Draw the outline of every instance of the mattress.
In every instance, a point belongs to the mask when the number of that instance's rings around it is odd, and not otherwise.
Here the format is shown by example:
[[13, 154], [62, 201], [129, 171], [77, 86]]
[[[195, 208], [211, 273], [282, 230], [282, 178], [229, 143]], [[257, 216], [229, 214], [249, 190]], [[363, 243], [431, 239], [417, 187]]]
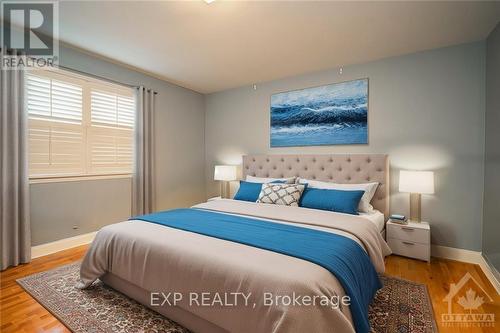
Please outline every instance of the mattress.
[[373, 210], [372, 212], [366, 213], [359, 213], [359, 215], [366, 218], [372, 222], [377, 228], [380, 233], [385, 227], [385, 221], [384, 214], [377, 210]]

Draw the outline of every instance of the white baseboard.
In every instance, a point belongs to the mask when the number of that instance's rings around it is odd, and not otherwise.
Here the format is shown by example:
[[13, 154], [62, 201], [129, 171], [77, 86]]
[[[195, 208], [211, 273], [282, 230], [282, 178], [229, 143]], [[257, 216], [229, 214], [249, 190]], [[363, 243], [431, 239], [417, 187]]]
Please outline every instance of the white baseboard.
[[490, 281], [496, 290], [499, 295], [500, 293], [500, 282], [492, 271], [492, 269], [488, 263], [485, 259], [483, 255], [481, 255], [481, 261], [479, 264], [484, 273]]
[[431, 255], [435, 257], [443, 258], [448, 259], [470, 263], [476, 264], [480, 263], [482, 257], [481, 252], [462, 249], [443, 246], [436, 245], [432, 245], [431, 250]]
[[36, 258], [57, 252], [79, 246], [91, 243], [98, 232], [93, 232], [63, 239], [48, 243], [35, 246], [31, 247], [31, 255], [32, 259]]
[[436, 245], [432, 245], [431, 250], [432, 256], [442, 258], [475, 264], [479, 265], [482, 270], [493, 286], [500, 295], [500, 282], [496, 278], [491, 269], [484, 258], [481, 252], [449, 247]]

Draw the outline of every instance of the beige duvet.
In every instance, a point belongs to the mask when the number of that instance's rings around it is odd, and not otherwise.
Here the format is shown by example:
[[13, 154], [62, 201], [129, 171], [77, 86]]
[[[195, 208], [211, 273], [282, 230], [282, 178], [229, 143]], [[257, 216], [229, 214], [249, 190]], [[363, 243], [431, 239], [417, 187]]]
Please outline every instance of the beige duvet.
[[[354, 332], [349, 306], [334, 307], [320, 304], [319, 300], [345, 296], [345, 292], [335, 276], [323, 267], [304, 260], [265, 250], [163, 226], [143, 221], [133, 220], [106, 226], [100, 230], [84, 258], [81, 268], [81, 287], [87, 287], [98, 278], [108, 273], [152, 293], [154, 309], [163, 300], [163, 306], [176, 306], [229, 332]], [[272, 220], [331, 232], [349, 237], [359, 243], [367, 252], [378, 272], [384, 272], [384, 256], [390, 254], [390, 250], [374, 224], [362, 217], [303, 208], [261, 204], [230, 200], [217, 200], [195, 206], [199, 208]], [[296, 297], [300, 302], [289, 304], [286, 298], [271, 298], [270, 295]], [[318, 301], [314, 306], [305, 301], [305, 295]], [[191, 328], [189, 322], [180, 322], [184, 327]]]

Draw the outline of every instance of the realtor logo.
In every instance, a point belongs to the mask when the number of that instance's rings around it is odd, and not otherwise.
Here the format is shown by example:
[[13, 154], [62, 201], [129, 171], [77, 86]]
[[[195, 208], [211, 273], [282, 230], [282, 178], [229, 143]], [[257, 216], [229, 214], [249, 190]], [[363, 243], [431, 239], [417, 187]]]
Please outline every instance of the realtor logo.
[[451, 283], [449, 292], [443, 300], [448, 303], [448, 313], [442, 314], [442, 321], [444, 326], [477, 327], [493, 327], [495, 324], [495, 317], [493, 313], [483, 313], [479, 308], [487, 301], [492, 302], [493, 300], [473, 277], [468, 271], [457, 284]]
[[58, 3], [54, 1], [2, 1], [1, 12], [1, 45], [4, 57], [2, 59], [2, 69], [15, 69], [21, 66], [38, 68], [41, 67], [53, 66], [58, 58]]

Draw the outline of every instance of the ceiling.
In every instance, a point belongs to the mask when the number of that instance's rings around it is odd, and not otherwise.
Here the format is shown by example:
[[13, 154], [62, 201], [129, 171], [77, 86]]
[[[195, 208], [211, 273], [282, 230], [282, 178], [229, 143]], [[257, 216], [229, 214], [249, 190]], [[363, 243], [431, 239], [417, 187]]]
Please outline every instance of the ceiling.
[[201, 1], [157, 2], [133, 1], [122, 2], [110, 1], [102, 2], [60, 1], [60, 39], [66, 43], [130, 66], [160, 78], [202, 93], [208, 93], [294, 75], [456, 44], [484, 39], [500, 20], [500, 2], [314, 2], [310, 1], [298, 2], [272, 1], [246, 2], [216, 1], [210, 4]]

